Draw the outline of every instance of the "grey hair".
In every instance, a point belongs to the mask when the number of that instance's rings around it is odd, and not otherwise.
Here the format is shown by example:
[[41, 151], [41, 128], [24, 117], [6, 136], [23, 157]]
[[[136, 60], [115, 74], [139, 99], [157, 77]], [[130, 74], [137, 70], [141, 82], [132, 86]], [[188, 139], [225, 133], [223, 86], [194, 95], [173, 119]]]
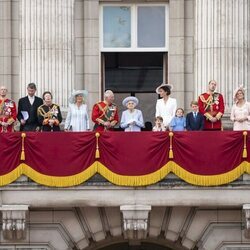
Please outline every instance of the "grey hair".
[[104, 96], [105, 98], [115, 94], [112, 92], [114, 91], [108, 90], [107, 89], [104, 93]]

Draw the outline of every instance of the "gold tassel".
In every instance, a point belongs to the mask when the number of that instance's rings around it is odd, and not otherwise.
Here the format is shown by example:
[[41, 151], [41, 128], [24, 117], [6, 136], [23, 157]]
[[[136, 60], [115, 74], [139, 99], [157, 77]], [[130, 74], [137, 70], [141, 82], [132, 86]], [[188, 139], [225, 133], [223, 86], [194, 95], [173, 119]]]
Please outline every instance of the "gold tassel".
[[247, 140], [247, 133], [248, 135], [247, 131], [245, 131], [243, 132], [244, 140], [244, 147], [242, 156], [243, 158], [247, 158], [247, 146], [246, 148]]
[[169, 132], [170, 143], [169, 150], [169, 159], [173, 159], [174, 157], [173, 152], [172, 145], [173, 139], [172, 141], [173, 138], [173, 134], [174, 136], [173, 132]]
[[24, 145], [24, 139], [26, 136], [26, 134], [24, 133], [21, 134], [22, 140], [22, 146], [21, 157], [20, 158], [23, 162], [25, 160], [25, 156]]
[[100, 158], [99, 144], [99, 140], [98, 142], [100, 135], [101, 134], [97, 132], [96, 134], [95, 132], [96, 140], [96, 148], [95, 157], [96, 159]]

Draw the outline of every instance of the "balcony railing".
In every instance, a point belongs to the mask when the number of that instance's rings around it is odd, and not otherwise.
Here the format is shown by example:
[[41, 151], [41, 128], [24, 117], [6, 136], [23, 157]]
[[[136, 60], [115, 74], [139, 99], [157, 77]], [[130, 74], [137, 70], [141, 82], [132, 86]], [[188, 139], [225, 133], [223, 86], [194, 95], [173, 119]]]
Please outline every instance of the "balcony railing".
[[86, 132], [78, 133], [74, 132], [40, 133], [0, 133], [0, 186], [8, 185], [18, 179], [21, 175], [25, 175], [37, 183], [48, 186], [65, 187], [78, 185], [90, 179], [97, 173], [114, 185], [135, 186], [144, 186], [163, 181], [168, 174], [173, 173], [182, 180], [193, 185], [206, 186], [214, 186], [229, 183], [237, 179], [245, 173], [250, 173], [250, 145], [247, 131], [242, 132], [224, 131], [209, 132], [203, 131], [201, 132], [178, 132], [174, 133], [164, 132], [106, 132], [102, 133]]

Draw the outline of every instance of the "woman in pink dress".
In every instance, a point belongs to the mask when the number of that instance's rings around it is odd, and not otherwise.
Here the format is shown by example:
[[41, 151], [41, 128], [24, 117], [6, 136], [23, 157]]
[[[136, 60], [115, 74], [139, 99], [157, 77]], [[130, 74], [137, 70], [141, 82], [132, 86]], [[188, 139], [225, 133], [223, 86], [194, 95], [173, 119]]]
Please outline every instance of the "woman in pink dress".
[[245, 89], [242, 87], [244, 86], [241, 86], [235, 90], [234, 95], [234, 101], [235, 103], [232, 108], [231, 113], [230, 119], [234, 122], [233, 129], [235, 131], [250, 130], [250, 103], [245, 100]]

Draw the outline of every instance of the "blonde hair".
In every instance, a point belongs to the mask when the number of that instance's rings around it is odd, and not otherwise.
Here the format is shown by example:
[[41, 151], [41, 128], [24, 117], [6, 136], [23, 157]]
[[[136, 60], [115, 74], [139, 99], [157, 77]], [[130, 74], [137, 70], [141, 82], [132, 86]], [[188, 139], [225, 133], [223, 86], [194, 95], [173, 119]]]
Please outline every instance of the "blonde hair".
[[190, 106], [195, 105], [197, 105], [198, 107], [198, 102], [193, 100], [192, 102], [191, 100]]

